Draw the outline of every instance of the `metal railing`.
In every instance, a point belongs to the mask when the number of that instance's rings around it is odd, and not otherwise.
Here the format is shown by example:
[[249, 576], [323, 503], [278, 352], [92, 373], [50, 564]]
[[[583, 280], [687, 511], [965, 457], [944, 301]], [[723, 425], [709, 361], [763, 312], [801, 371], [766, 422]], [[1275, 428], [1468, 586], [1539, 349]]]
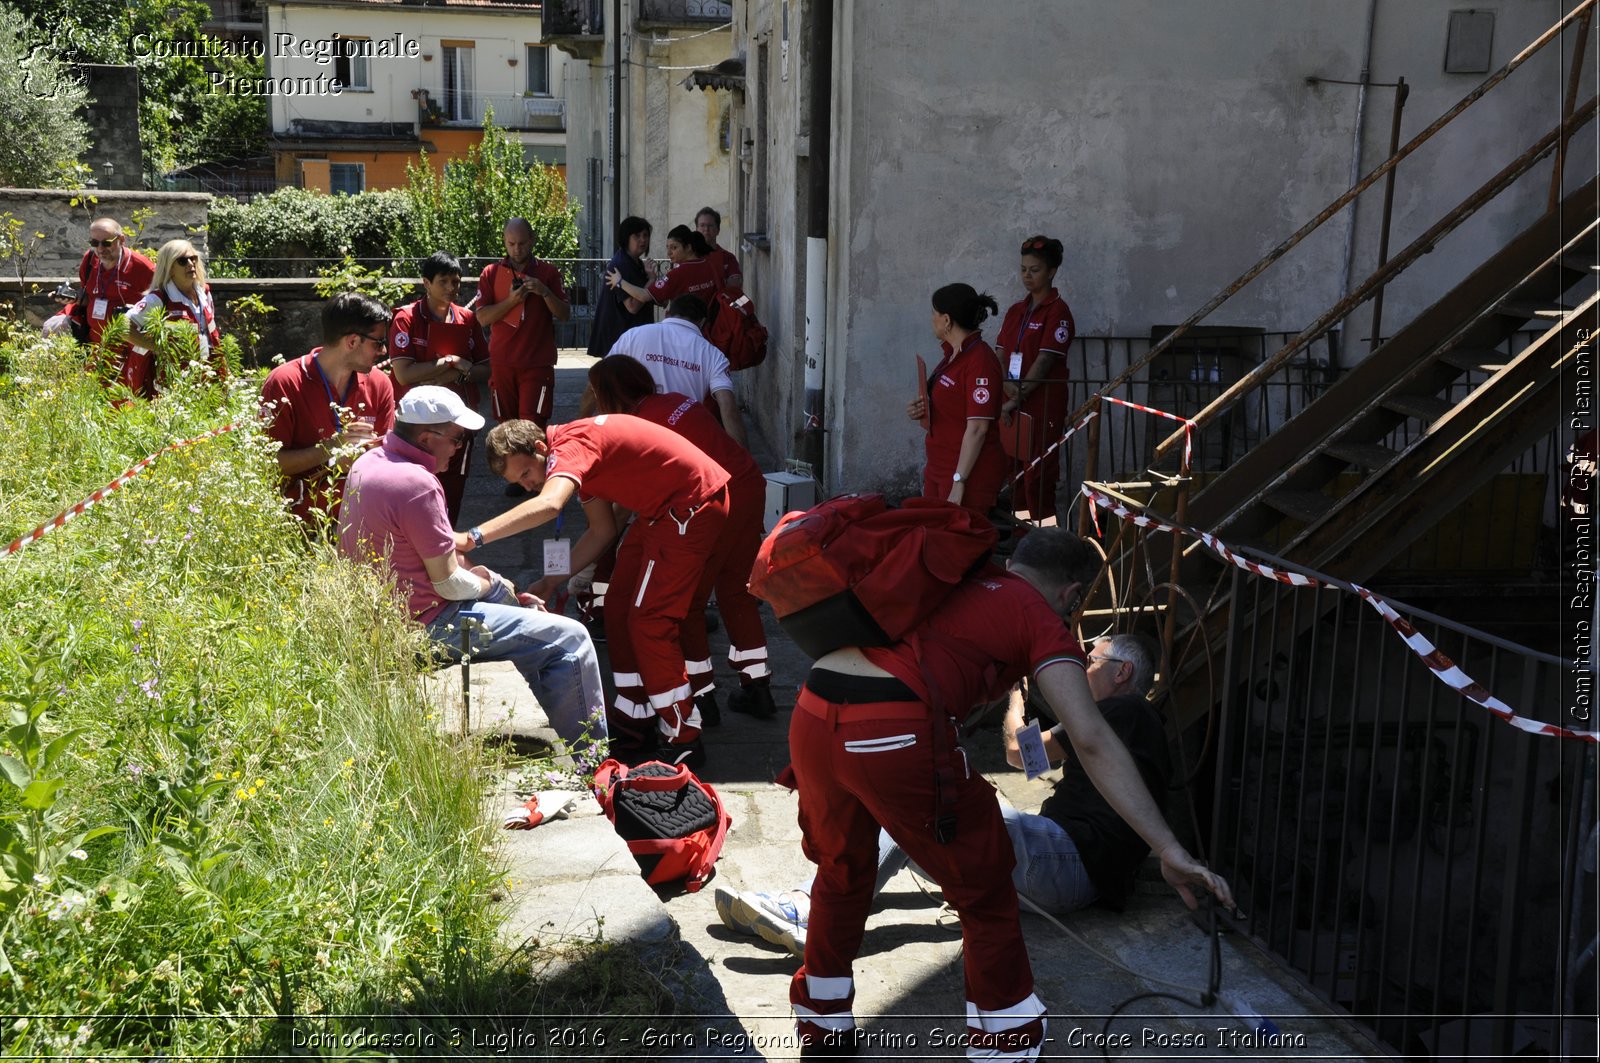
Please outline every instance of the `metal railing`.
[[[1217, 769], [1208, 859], [1230, 880], [1243, 915], [1236, 926], [1280, 958], [1324, 998], [1342, 1008], [1401, 1055], [1448, 1055], [1510, 1058], [1529, 1036], [1552, 1058], [1569, 1058], [1560, 1013], [1582, 1013], [1567, 995], [1593, 959], [1594, 917], [1595, 745], [1531, 734], [1509, 727], [1444, 685], [1375, 612], [1345, 591], [1296, 589], [1234, 570], [1234, 610], [1223, 658]], [[1445, 654], [1523, 715], [1579, 729], [1591, 729], [1582, 663], [1542, 654], [1426, 613], [1398, 607]]]
[[[1559, 424], [1548, 432], [1385, 568], [1386, 579], [1412, 574], [1532, 572], [1554, 563], [1547, 527], [1554, 518], [1554, 490], [1567, 440]], [[1192, 484], [1202, 486], [1316, 400], [1333, 381], [1332, 357], [1338, 336], [1329, 336], [1325, 344], [1266, 381], [1224, 418], [1193, 434]], [[1121, 393], [1131, 401], [1187, 417], [1217, 396], [1245, 369], [1282, 343], [1292, 332], [1268, 332], [1193, 339], [1188, 347], [1133, 373]], [[1178, 474], [1181, 450], [1158, 457], [1156, 450], [1171, 424], [1117, 405], [1105, 404], [1100, 410], [1098, 430], [1076, 432], [1050, 461], [1057, 462], [1063, 486], [1056, 494], [1056, 515], [1061, 526], [1074, 527], [1081, 500], [1076, 493], [1090, 468], [1115, 469], [1134, 479]], [[1142, 357], [1156, 341], [1145, 337], [1077, 337], [1068, 353], [1067, 409], [1082, 404]], [[1410, 418], [1395, 427], [1382, 445], [1401, 452], [1427, 430], [1421, 422]], [[1489, 375], [1480, 369], [1457, 379], [1443, 395], [1452, 402], [1460, 401]], [[1513, 334], [1499, 348], [1509, 360], [1539, 338], [1540, 329], [1524, 329]], [[1014, 480], [1022, 465], [1012, 460], [1007, 481]], [[1097, 461], [1089, 462], [1089, 447], [1096, 447]]]
[[542, 40], [549, 41], [556, 38], [573, 36], [586, 37], [603, 35], [606, 3], [602, 0], [544, 0], [541, 12]]
[[681, 24], [726, 23], [732, 20], [732, 5], [726, 0], [641, 0], [637, 18], [641, 24]]
[[563, 131], [566, 125], [566, 100], [560, 96], [530, 96], [522, 94], [446, 93], [439, 99], [434, 99], [432, 90], [419, 90], [419, 104], [424, 126], [482, 126], [491, 111], [497, 125], [503, 128], [554, 131]]

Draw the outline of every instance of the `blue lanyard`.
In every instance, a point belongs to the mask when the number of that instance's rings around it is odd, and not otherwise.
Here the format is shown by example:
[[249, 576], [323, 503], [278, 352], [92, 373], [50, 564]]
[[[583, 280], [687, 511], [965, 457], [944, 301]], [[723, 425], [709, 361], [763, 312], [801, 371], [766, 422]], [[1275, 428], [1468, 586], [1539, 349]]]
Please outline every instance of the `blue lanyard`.
[[322, 368], [315, 354], [311, 358], [323, 385], [333, 414], [336, 428], [336, 434], [342, 434], [342, 419], [339, 411], [348, 399], [356, 384], [355, 374], [352, 375], [342, 397], [336, 398], [330, 380]]

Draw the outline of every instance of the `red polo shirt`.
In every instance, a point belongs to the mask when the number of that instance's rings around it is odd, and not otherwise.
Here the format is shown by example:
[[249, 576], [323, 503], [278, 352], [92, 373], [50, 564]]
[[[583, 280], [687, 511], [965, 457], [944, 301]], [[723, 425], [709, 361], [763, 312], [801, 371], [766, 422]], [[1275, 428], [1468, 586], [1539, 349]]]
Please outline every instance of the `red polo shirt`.
[[150, 287], [154, 276], [154, 264], [143, 255], [124, 247], [120, 250], [117, 267], [107, 270], [93, 251], [86, 252], [80, 263], [78, 275], [85, 293], [81, 302], [85, 309], [91, 343], [98, 343], [105, 324], [128, 307], [134, 305]]
[[[550, 367], [556, 365], [557, 353], [553, 330], [554, 320], [544, 299], [531, 296], [490, 327], [490, 353], [498, 368]], [[518, 273], [508, 259], [485, 267], [479, 282], [480, 306], [496, 305], [508, 298]], [[559, 269], [547, 262], [533, 258], [526, 274], [541, 282], [563, 300], [567, 299]]]
[[680, 263], [649, 285], [647, 290], [657, 304], [666, 305], [679, 295], [695, 295], [709, 308], [723, 286], [723, 275], [718, 262], [711, 256], [702, 259]]
[[[390, 356], [409, 358], [417, 362], [433, 362], [453, 354], [474, 363], [486, 362], [490, 356], [482, 340], [482, 332], [473, 311], [451, 303], [444, 321], [435, 320], [427, 308], [426, 299], [421, 299], [396, 311], [390, 328], [389, 345]], [[476, 383], [452, 383], [445, 385], [461, 397], [470, 408], [476, 408], [479, 402], [479, 393]], [[396, 402], [410, 389], [394, 380]]]
[[730, 475], [730, 495], [746, 497], [753, 493], [759, 508], [764, 502], [765, 478], [750, 453], [729, 434], [702, 402], [681, 394], [669, 392], [647, 396], [634, 411], [636, 416], [674, 431], [710, 457]]
[[669, 428], [627, 414], [609, 414], [550, 426], [546, 434], [550, 450], [546, 476], [563, 476], [576, 482], [582, 498], [598, 498], [617, 503], [651, 521], [665, 517], [670, 509], [681, 513], [708, 500], [729, 482], [729, 474], [703, 451]]
[[1042, 413], [1051, 424], [1058, 424], [1065, 416], [1069, 373], [1066, 357], [1075, 334], [1075, 324], [1069, 307], [1053, 287], [1036, 309], [1028, 297], [1012, 305], [1007, 311], [997, 337], [996, 352], [1007, 380], [1019, 380], [1026, 377], [1042, 351], [1054, 352], [1058, 358], [1045, 378], [1050, 384], [1034, 389], [1022, 408], [1037, 419]]
[[[994, 352], [978, 333], [968, 337], [961, 350], [947, 356], [933, 372], [929, 389], [930, 426], [926, 441], [927, 464], [936, 470], [955, 470], [967, 421], [971, 419], [997, 420], [1002, 400], [1000, 364]], [[992, 449], [1003, 460], [996, 433], [990, 432], [985, 440], [984, 451], [980, 453], [979, 464], [997, 461], [987, 453]]]
[[[1023, 675], [1035, 675], [1048, 665], [1064, 660], [1085, 668], [1085, 655], [1080, 644], [1033, 586], [1021, 577], [995, 568], [960, 584], [918, 627], [921, 658], [905, 640], [890, 647], [862, 647], [862, 653], [871, 661], [903, 681], [925, 701], [930, 697], [923, 669], [928, 669], [947, 701], [940, 709], [958, 715], [980, 702], [1001, 698]], [[949, 649], [945, 639], [962, 644], [969, 651], [959, 654]], [[973, 658], [994, 663], [982, 671]]]
[[722, 287], [731, 287], [731, 279], [737, 277], [742, 278], [742, 270], [736, 256], [730, 251], [717, 246], [707, 257], [716, 267]]
[[[267, 422], [267, 435], [288, 450], [314, 446], [341, 433], [347, 410], [350, 416], [375, 418], [374, 432], [381, 437], [394, 429], [395, 409], [393, 386], [388, 376], [380, 372], [354, 374], [343, 396], [337, 396], [315, 360], [319, 347], [299, 359], [279, 365], [269, 373], [262, 387], [263, 415]], [[306, 472], [282, 479], [281, 488], [297, 516], [306, 519], [314, 506], [331, 510], [337, 503], [344, 475], [330, 466], [318, 466]]]

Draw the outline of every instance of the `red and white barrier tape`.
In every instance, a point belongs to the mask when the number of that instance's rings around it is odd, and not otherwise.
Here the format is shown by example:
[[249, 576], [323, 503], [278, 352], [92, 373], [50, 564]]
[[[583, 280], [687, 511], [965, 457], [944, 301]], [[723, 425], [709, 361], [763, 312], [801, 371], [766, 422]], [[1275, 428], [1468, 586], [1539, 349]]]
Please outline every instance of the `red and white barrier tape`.
[[1242, 557], [1213, 535], [1154, 518], [1084, 483], [1080, 492], [1095, 504], [1140, 527], [1193, 536], [1229, 563], [1246, 571], [1295, 587], [1321, 587], [1352, 591], [1382, 616], [1412, 651], [1438, 679], [1467, 699], [1479, 705], [1508, 725], [1528, 733], [1600, 743], [1600, 732], [1576, 730], [1519, 716], [1512, 708], [1467, 674], [1383, 599], [1366, 588], [1353, 584], [1345, 587]]
[[11, 542], [0, 555], [0, 560], [13, 557], [48, 533], [61, 527], [104, 499], [151, 466], [164, 454], [196, 444], [205, 440], [234, 430], [237, 425], [230, 423], [196, 437], [177, 441], [148, 456], [118, 476], [86, 499], [67, 509], [29, 533]]
[[1192, 437], [1195, 421], [1168, 412], [1111, 396], [1102, 396], [1103, 400], [1180, 423], [1184, 426], [1184, 449], [1182, 463], [1182, 472], [1186, 475], [1191, 466], [1192, 456]]
[[1019, 472], [1013, 478], [1012, 484], [1018, 484], [1037, 466], [1069, 440], [1073, 435], [1084, 427], [1099, 414], [1095, 411], [1091, 411], [1076, 423], [1066, 429], [1058, 440], [1053, 443], [1031, 461]]

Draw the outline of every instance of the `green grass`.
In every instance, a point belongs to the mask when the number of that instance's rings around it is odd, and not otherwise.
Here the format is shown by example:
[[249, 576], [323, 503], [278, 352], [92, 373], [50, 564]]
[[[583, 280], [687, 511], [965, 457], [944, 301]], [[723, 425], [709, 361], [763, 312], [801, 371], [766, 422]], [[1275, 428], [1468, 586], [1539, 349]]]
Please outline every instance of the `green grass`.
[[[423, 636], [379, 579], [308, 539], [280, 505], [270, 447], [256, 424], [256, 380], [212, 381], [186, 374], [157, 402], [114, 405], [73, 345], [20, 338], [0, 347], [0, 431], [10, 459], [0, 469], [0, 542], [9, 542], [167, 444], [231, 422], [238, 430], [171, 453], [102, 504], [0, 565], [0, 703], [12, 716], [0, 753], [0, 1013], [16, 1016], [0, 1034], [7, 1057], [291, 1052], [308, 1030], [410, 1029], [420, 1012], [670, 1010], [670, 996], [590, 992], [563, 999], [539, 983], [546, 956], [506, 952], [495, 942], [496, 900], [503, 881], [482, 799], [495, 762], [477, 743], [440, 735], [415, 673]], [[637, 958], [595, 945], [583, 962], [598, 972], [637, 967]], [[354, 1010], [380, 1019], [327, 1019]]]

